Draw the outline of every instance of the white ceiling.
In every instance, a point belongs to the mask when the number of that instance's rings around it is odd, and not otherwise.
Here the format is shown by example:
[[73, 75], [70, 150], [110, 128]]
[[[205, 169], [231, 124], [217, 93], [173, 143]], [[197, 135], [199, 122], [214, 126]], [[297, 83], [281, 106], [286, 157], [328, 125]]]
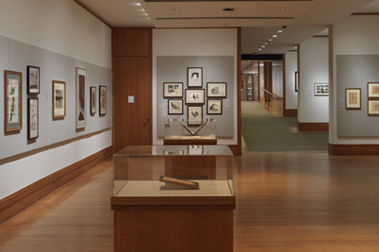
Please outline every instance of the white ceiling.
[[[276, 38], [269, 46], [262, 50], [262, 53], [282, 53], [308, 38], [325, 30], [327, 26], [340, 20], [355, 12], [379, 12], [379, 0], [369, 4], [373, 0], [321, 0], [299, 1], [202, 1], [190, 2], [186, 1], [178, 2], [145, 2], [141, 0], [77, 0], [114, 27], [155, 27], [159, 28], [204, 27], [242, 27], [242, 53], [253, 53], [265, 42], [284, 25], [288, 26], [287, 30]], [[222, 8], [234, 8], [235, 12], [227, 13], [223, 12]]]

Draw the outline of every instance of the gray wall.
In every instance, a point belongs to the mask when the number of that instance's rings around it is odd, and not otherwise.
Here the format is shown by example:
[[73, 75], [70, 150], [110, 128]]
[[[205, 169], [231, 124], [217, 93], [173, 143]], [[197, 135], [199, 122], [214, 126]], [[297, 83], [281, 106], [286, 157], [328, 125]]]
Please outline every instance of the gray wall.
[[[112, 73], [110, 69], [101, 67], [79, 60], [43, 49], [0, 36], [0, 102], [1, 106], [0, 113], [0, 158], [18, 154], [34, 149], [93, 132], [112, 126]], [[11, 70], [23, 73], [23, 100], [22, 104], [23, 118], [23, 128], [19, 134], [4, 136], [4, 70]], [[39, 137], [35, 143], [28, 144], [27, 135], [27, 92], [26, 71], [27, 65], [32, 65], [39, 66], [41, 70], [40, 80], [41, 84], [39, 97]], [[75, 121], [76, 98], [75, 79], [75, 67], [87, 68], [87, 125], [84, 131], [76, 132]], [[59, 80], [66, 81], [66, 116], [64, 120], [52, 121], [52, 80]], [[107, 93], [108, 97], [107, 102], [108, 109], [105, 117], [99, 117], [98, 110], [98, 85], [104, 85], [108, 86]], [[90, 116], [89, 111], [89, 90], [90, 86], [97, 86], [97, 112], [95, 116]]]
[[[365, 137], [379, 136], [379, 117], [373, 116], [368, 116], [367, 109], [367, 82], [379, 82], [379, 55], [337, 55], [337, 118], [338, 136], [345, 137], [359, 137], [367, 136]], [[361, 88], [361, 96], [362, 106], [361, 110], [345, 110], [345, 88]]]
[[[187, 121], [187, 107], [185, 104], [185, 90], [187, 87], [187, 67], [203, 67], [203, 89], [205, 89], [205, 97], [206, 95], [206, 82], [227, 82], [227, 98], [223, 100], [223, 115], [206, 115], [206, 102], [203, 107], [203, 121], [208, 117], [216, 119], [216, 135], [219, 137], [233, 137], [233, 101], [232, 103], [234, 84], [234, 58], [231, 56], [176, 56], [157, 56], [157, 96], [158, 97], [157, 101], [158, 111], [157, 115], [158, 125], [158, 137], [163, 137], [166, 133], [164, 129], [164, 122], [168, 120], [168, 118], [183, 118]], [[183, 82], [184, 96], [183, 95], [184, 113], [182, 116], [169, 116], [167, 107], [168, 101], [163, 98], [163, 82]]]

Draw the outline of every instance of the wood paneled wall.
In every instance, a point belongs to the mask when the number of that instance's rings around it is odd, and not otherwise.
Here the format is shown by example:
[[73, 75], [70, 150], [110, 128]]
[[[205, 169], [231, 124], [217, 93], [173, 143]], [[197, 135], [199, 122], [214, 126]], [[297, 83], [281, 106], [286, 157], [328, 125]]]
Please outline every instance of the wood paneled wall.
[[[113, 77], [114, 88], [113, 93], [114, 100], [113, 133], [114, 152], [116, 152], [128, 145], [147, 145], [152, 144], [152, 28], [112, 28], [112, 35]], [[130, 96], [134, 101], [127, 100]]]

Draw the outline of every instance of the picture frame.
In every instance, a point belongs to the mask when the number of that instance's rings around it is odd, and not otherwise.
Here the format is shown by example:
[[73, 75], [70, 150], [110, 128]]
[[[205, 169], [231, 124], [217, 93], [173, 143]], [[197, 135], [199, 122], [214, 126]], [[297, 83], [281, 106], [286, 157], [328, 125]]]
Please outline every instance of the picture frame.
[[345, 91], [345, 106], [346, 110], [361, 110], [361, 89], [359, 88], [346, 88]]
[[182, 98], [183, 96], [183, 83], [181, 82], [164, 82], [163, 85], [163, 97], [166, 98]]
[[227, 83], [225, 82], [208, 82], [207, 85], [207, 97], [210, 98], [226, 98], [227, 96]]
[[201, 67], [188, 67], [187, 70], [187, 84], [188, 88], [202, 88], [203, 84], [203, 68]]
[[367, 95], [368, 99], [378, 99], [379, 97], [379, 82], [368, 82], [367, 87]]
[[184, 152], [184, 150], [164, 150], [163, 155], [168, 156], [177, 156], [186, 154]]
[[299, 80], [298, 71], [295, 71], [295, 92], [298, 92], [298, 87], [299, 89], [298, 84]]
[[203, 155], [204, 150], [202, 145], [188, 145], [188, 155]]
[[102, 86], [104, 85], [100, 86], [99, 87], [99, 115], [101, 116], [105, 116], [107, 112], [107, 86]]
[[96, 114], [96, 86], [91, 86], [90, 89], [90, 115], [93, 116]]
[[223, 113], [223, 104], [222, 99], [208, 99], [207, 102], [207, 114], [210, 115], [222, 115]]
[[30, 94], [39, 94], [40, 92], [40, 68], [41, 67], [28, 65], [27, 68], [27, 93]]
[[188, 126], [198, 126], [202, 124], [203, 122], [203, 107], [201, 106], [187, 106], [187, 122]]
[[368, 116], [379, 116], [379, 100], [368, 100], [367, 102], [368, 106], [367, 104], [367, 110]]
[[4, 73], [4, 127], [5, 135], [11, 134], [15, 134], [20, 132], [22, 128], [22, 116], [23, 118], [22, 111], [22, 73], [20, 72], [5, 70]]
[[201, 104], [201, 105], [205, 103], [205, 90], [203, 89], [186, 89], [185, 103], [188, 104], [194, 104], [198, 105]]
[[39, 134], [39, 103], [38, 98], [34, 97], [36, 98], [28, 98], [28, 135], [28, 140], [34, 140], [38, 138]]
[[86, 112], [87, 110], [87, 105], [86, 107], [87, 101], [86, 91], [87, 89], [87, 70], [83, 68], [77, 67], [76, 68], [76, 116], [75, 114], [76, 122], [76, 130], [79, 131], [84, 130], [86, 126], [87, 118]]
[[327, 83], [314, 83], [314, 95], [317, 96], [329, 96], [329, 84]]
[[61, 120], [65, 118], [66, 114], [66, 82], [64, 81], [53, 80], [52, 85], [52, 102], [53, 106], [52, 107], [52, 116], [53, 120]]
[[183, 100], [181, 99], [168, 99], [168, 115], [183, 115]]

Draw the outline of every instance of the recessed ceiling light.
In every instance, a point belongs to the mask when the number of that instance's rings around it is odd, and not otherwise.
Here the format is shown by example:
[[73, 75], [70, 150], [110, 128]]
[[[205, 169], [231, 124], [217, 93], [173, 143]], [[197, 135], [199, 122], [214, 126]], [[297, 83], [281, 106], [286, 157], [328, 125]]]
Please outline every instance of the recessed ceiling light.
[[222, 11], [225, 12], [232, 12], [236, 9], [232, 8], [223, 8]]
[[261, 48], [265, 48], [267, 46], [263, 45], [262, 44]]
[[263, 50], [260, 48], [256, 50], [261, 51]]
[[283, 30], [279, 30], [276, 32], [281, 33], [283, 32]]
[[272, 42], [274, 40], [271, 38], [267, 40], [270, 42]]
[[141, 6], [143, 5], [139, 2], [136, 2], [135, 5], [137, 6]]
[[264, 45], [266, 45], [266, 46], [270, 44], [267, 42], [265, 42]]
[[279, 8], [279, 10], [283, 12], [287, 10], [286, 8]]
[[275, 34], [271, 37], [276, 38], [279, 36]]

